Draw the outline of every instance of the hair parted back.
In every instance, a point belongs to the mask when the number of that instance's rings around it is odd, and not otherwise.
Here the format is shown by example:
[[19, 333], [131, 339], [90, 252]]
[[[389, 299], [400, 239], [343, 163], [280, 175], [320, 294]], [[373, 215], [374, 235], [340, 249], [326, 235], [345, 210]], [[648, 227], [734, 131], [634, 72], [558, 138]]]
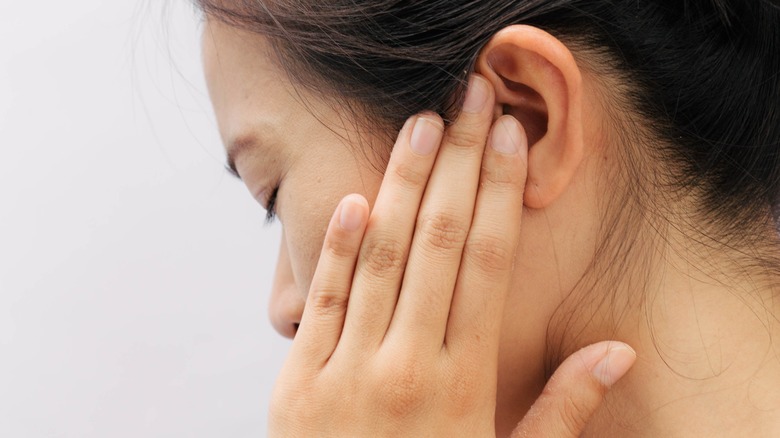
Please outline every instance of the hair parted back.
[[638, 117], [646, 121], [658, 150], [652, 152], [673, 164], [676, 188], [696, 189], [706, 218], [727, 234], [743, 235], [755, 222], [777, 221], [780, 210], [780, 3], [776, 0], [318, 0], [196, 0], [199, 7], [210, 17], [271, 37], [286, 72], [299, 83], [358, 104], [369, 118], [388, 127], [400, 127], [408, 116], [424, 110], [434, 110], [450, 120], [457, 116], [468, 74], [473, 70], [479, 51], [499, 29], [515, 24], [534, 25], [585, 51], [607, 57], [610, 63], [603, 71], [615, 72], [627, 85], [626, 100]]

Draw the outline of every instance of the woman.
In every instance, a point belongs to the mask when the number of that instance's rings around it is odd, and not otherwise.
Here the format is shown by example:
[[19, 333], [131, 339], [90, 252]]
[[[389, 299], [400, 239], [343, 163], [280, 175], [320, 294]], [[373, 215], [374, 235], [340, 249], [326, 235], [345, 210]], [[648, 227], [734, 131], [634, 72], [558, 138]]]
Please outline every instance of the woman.
[[271, 301], [271, 318], [277, 330], [295, 340], [272, 401], [271, 434], [281, 436], [509, 436], [680, 436], [780, 436], [780, 362], [776, 356], [779, 272], [777, 219], [780, 177], [780, 7], [770, 1], [703, 0], [647, 1], [573, 0], [281, 1], [199, 1], [205, 13], [204, 63], [211, 96], [232, 168], [273, 219], [277, 214], [285, 228]]

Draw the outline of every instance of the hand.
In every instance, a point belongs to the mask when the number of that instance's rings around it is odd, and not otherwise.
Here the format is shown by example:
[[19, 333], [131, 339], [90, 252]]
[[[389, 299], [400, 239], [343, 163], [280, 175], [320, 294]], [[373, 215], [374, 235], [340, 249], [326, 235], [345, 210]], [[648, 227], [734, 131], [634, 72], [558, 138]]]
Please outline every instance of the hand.
[[[432, 436], [494, 437], [499, 332], [505, 299], [510, 286], [514, 255], [518, 244], [527, 164], [527, 141], [521, 125], [511, 116], [502, 116], [493, 125], [494, 91], [484, 77], [473, 76], [461, 116], [447, 130], [439, 117], [430, 113], [412, 117], [401, 130], [371, 215], [365, 198], [352, 194], [341, 201], [330, 223], [298, 333], [274, 391], [270, 416], [270, 436], [291, 437], [333, 436], [337, 437]], [[601, 345], [586, 348], [563, 363], [525, 421], [516, 429], [517, 436], [578, 436], [609, 385], [633, 363], [633, 351]], [[599, 362], [611, 351], [609, 368]]]

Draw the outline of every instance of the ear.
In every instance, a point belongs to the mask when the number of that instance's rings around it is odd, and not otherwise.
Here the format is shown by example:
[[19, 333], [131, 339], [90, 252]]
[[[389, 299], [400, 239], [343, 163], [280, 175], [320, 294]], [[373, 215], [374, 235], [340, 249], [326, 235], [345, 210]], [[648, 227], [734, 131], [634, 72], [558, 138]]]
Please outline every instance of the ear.
[[524, 199], [525, 205], [530, 208], [544, 208], [556, 200], [566, 189], [582, 160], [583, 154], [583, 143], [581, 74], [573, 56], [566, 46], [553, 36], [537, 28], [524, 25], [513, 25], [499, 31], [482, 50], [475, 69], [492, 83], [496, 91], [496, 115], [510, 114], [522, 123], [527, 133], [529, 142], [528, 175]]

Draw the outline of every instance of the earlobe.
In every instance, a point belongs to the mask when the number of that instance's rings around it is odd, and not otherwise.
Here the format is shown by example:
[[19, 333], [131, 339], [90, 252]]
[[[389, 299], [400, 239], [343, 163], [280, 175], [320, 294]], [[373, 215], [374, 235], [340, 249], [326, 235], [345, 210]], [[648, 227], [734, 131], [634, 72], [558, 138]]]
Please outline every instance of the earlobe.
[[582, 160], [584, 147], [583, 140], [581, 74], [573, 56], [566, 46], [553, 36], [538, 28], [522, 25], [514, 25], [506, 28], [497, 33], [483, 49], [477, 63], [477, 71], [491, 81], [496, 91], [497, 114], [511, 114], [522, 123], [528, 135], [529, 143], [529, 169], [524, 201], [528, 208], [543, 208], [551, 204], [566, 190]]

